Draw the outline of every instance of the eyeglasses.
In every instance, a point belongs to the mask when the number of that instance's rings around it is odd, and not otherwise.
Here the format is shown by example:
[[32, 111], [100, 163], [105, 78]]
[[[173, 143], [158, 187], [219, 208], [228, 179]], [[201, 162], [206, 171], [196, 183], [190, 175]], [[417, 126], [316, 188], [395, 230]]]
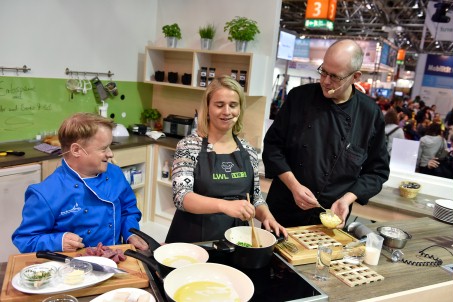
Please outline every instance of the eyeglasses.
[[331, 74], [322, 69], [322, 65], [320, 65], [317, 70], [318, 73], [323, 77], [331, 76], [330, 77], [331, 81], [336, 82], [340, 82], [345, 79], [349, 77], [355, 73], [356, 71], [351, 72], [351, 73], [344, 77], [340, 77], [334, 74]]

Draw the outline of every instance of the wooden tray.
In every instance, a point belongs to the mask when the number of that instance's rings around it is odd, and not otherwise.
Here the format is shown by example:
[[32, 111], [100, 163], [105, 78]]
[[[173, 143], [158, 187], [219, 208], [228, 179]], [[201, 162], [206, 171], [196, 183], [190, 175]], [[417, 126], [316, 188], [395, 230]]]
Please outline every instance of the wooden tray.
[[[144, 288], [149, 286], [149, 278], [141, 261], [128, 256], [126, 260], [118, 264], [118, 267], [130, 273], [128, 274], [116, 274], [109, 279], [93, 286], [69, 292], [73, 296], [78, 297], [102, 294], [111, 290], [123, 287]], [[30, 253], [26, 254], [18, 254], [9, 256], [8, 264], [7, 264], [5, 276], [0, 296], [0, 301], [5, 302], [24, 302], [41, 301], [47, 297], [51, 296], [50, 294], [42, 295], [29, 294], [23, 293], [15, 289], [12, 285], [12, 278], [23, 268], [29, 265], [51, 261], [46, 259], [36, 258], [35, 253]], [[121, 249], [124, 251], [127, 249], [135, 250], [135, 247], [129, 244], [121, 245], [111, 246], [112, 249]], [[68, 255], [75, 256], [86, 251], [83, 249], [76, 252], [66, 253], [62, 253]]]
[[332, 261], [330, 265], [330, 273], [349, 286], [354, 287], [359, 285], [366, 284], [378, 281], [384, 280], [383, 276], [375, 272], [365, 265], [361, 264], [351, 264], [347, 263], [342, 260], [338, 260], [336, 261]]
[[339, 229], [328, 229], [321, 225], [312, 225], [310, 226], [304, 226], [289, 228], [287, 228], [289, 236], [288, 240], [290, 244], [294, 244], [298, 250], [297, 252], [292, 252], [282, 244], [276, 245], [276, 251], [290, 263], [296, 265], [315, 263], [317, 254], [317, 243], [321, 240], [330, 242], [334, 245], [332, 259], [339, 259], [343, 258], [343, 246], [352, 241], [357, 241], [357, 239], [345, 232]]

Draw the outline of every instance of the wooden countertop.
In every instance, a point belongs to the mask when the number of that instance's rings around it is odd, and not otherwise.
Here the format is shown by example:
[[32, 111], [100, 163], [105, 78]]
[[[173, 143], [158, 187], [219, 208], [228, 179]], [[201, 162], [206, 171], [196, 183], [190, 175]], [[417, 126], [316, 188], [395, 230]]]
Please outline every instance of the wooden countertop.
[[[450, 301], [453, 288], [453, 275], [439, 267], [423, 266], [413, 266], [401, 262], [393, 263], [390, 259], [390, 253], [382, 251], [378, 266], [368, 266], [373, 270], [386, 278], [384, 280], [351, 288], [331, 274], [329, 281], [316, 281], [311, 279], [316, 265], [311, 264], [296, 266], [296, 269], [308, 278], [329, 296], [329, 301], [356, 301], [374, 298], [373, 301], [384, 301], [388, 299], [394, 301]], [[382, 225], [398, 227], [413, 235], [411, 239], [402, 250], [406, 259], [416, 261], [425, 261], [430, 259], [424, 258], [418, 258], [419, 251], [433, 245], [440, 245], [447, 248], [453, 253], [453, 226], [428, 217], [407, 220], [377, 223], [368, 225], [373, 230]], [[426, 252], [442, 259], [445, 265], [453, 263], [453, 256], [443, 248], [435, 247], [427, 250]], [[433, 290], [428, 293], [428, 289]], [[401, 295], [409, 295], [404, 297]]]
[[[41, 142], [36, 141], [18, 141], [16, 142], [10, 142], [0, 143], [0, 150], [8, 150], [21, 151], [25, 152], [25, 156], [19, 156], [9, 155], [0, 157], [0, 168], [5, 168], [11, 166], [38, 163], [42, 161], [58, 158], [60, 156], [45, 153], [32, 148]], [[127, 137], [113, 137], [112, 150], [142, 146], [152, 144], [158, 144], [164, 146], [175, 148], [179, 139], [169, 137], [156, 140], [150, 138], [146, 136], [132, 134]]]

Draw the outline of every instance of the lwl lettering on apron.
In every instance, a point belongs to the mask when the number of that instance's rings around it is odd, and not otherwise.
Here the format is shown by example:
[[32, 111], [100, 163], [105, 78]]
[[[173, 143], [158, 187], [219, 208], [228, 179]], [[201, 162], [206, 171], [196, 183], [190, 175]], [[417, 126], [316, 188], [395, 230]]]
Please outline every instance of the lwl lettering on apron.
[[[226, 180], [230, 179], [227, 174], [221, 173], [214, 173], [213, 176], [213, 180]], [[231, 173], [231, 178], [235, 179], [240, 178], [245, 178], [247, 177], [247, 173], [245, 171], [243, 172], [235, 172]]]

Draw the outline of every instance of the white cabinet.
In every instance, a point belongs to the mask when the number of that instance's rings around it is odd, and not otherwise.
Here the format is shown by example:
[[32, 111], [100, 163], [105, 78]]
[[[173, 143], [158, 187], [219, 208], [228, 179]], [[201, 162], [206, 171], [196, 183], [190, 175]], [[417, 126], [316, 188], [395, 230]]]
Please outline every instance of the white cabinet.
[[19, 226], [22, 220], [22, 211], [24, 204], [24, 200], [25, 192], [29, 185], [41, 182], [41, 166], [38, 164], [30, 164], [10, 167], [0, 169], [0, 219], [1, 223], [0, 234], [0, 242], [2, 242], [2, 246], [0, 249], [0, 262], [7, 262], [9, 255], [10, 255], [19, 253], [18, 249], [13, 245], [11, 237], [13, 233]]
[[[231, 75], [231, 70], [237, 70], [237, 78], [239, 82], [240, 70], [246, 71], [244, 91], [247, 95], [265, 95], [264, 89], [265, 85], [264, 80], [265, 69], [267, 65], [267, 60], [264, 56], [251, 53], [232, 52], [228, 52], [205, 50], [200, 50], [177, 48], [170, 48], [147, 46], [145, 50], [145, 55], [144, 82], [156, 85], [186, 88], [186, 89], [203, 90], [206, 88], [200, 86], [200, 73], [201, 67], [209, 68], [215, 68], [215, 76], [226, 75]], [[192, 74], [192, 79], [190, 85], [183, 85], [181, 80], [182, 74]], [[178, 81], [175, 83], [168, 82], [168, 72], [178, 72]], [[156, 81], [155, 76], [155, 71], [165, 71], [165, 76], [163, 81]]]
[[158, 145], [154, 145], [154, 171], [152, 200], [154, 205], [154, 221], [158, 223], [169, 225], [173, 217], [176, 210], [173, 200], [171, 177], [171, 171], [168, 178], [162, 178], [162, 168], [165, 162], [168, 161], [170, 169], [171, 168], [175, 150], [174, 148]]

